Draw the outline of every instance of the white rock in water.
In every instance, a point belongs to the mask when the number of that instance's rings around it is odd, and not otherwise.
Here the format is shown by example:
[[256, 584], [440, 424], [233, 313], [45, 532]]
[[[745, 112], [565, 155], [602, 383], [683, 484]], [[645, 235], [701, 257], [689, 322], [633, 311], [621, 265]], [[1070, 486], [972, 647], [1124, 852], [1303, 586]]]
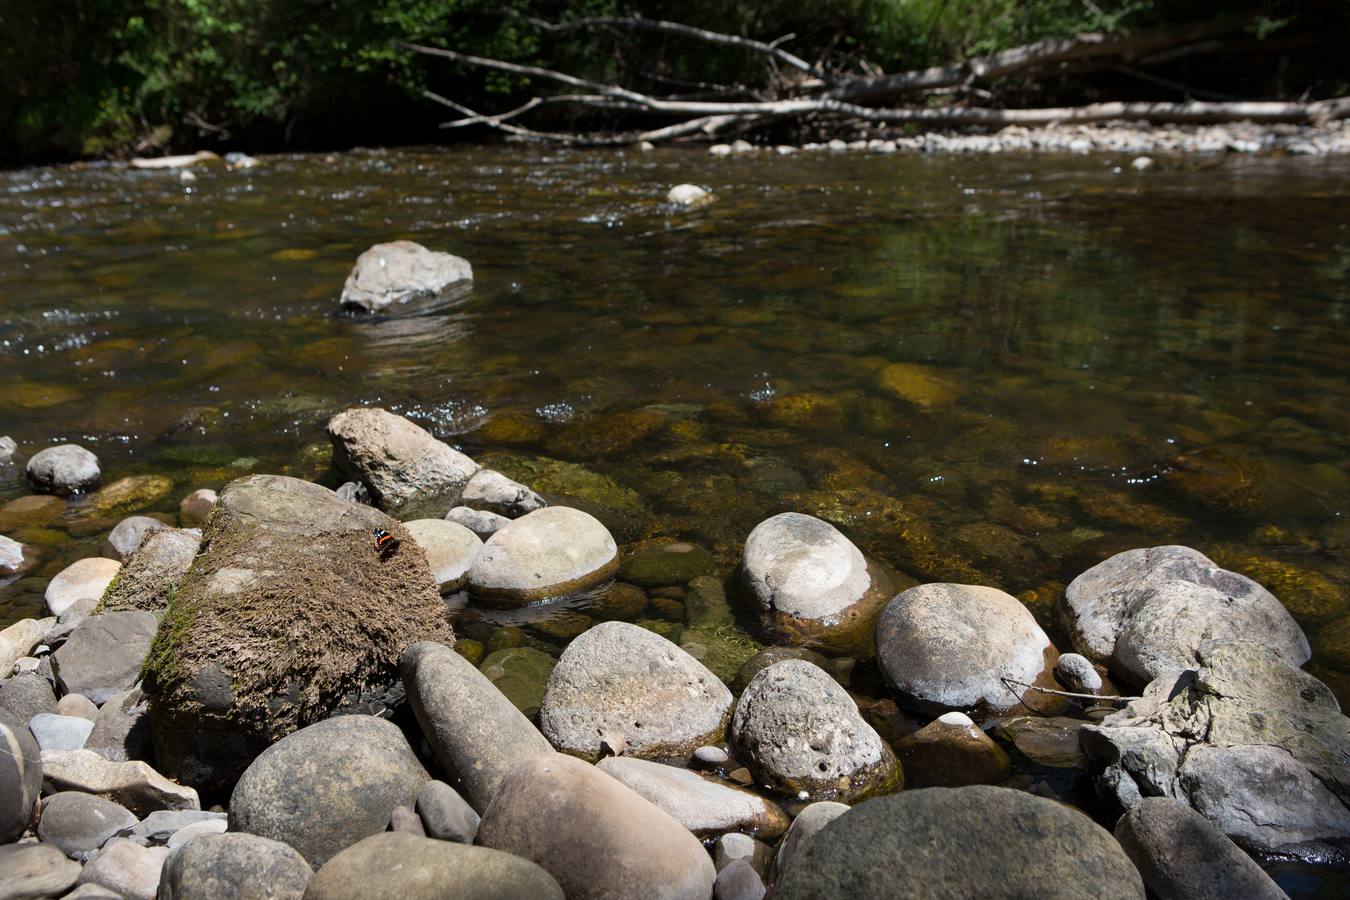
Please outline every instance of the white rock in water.
[[194, 154], [149, 158], [135, 158], [130, 161], [130, 167], [140, 169], [162, 169], [183, 168], [201, 162], [215, 162], [221, 160], [218, 155], [210, 151], [200, 151]]
[[1131, 168], [1137, 171], [1144, 171], [1154, 167], [1154, 160], [1146, 156], [1141, 156], [1134, 159], [1131, 164]]
[[360, 255], [344, 286], [341, 301], [342, 308], [369, 312], [381, 312], [393, 305], [432, 296], [459, 282], [472, 282], [473, 276], [471, 264], [465, 259], [448, 253], [432, 251], [412, 241], [395, 241], [373, 246]]
[[74, 444], [66, 444], [43, 449], [29, 459], [26, 470], [29, 482], [35, 492], [63, 496], [95, 490], [101, 484], [101, 472], [97, 457], [86, 449]]
[[637, 150], [644, 153], [652, 151], [655, 149], [655, 145], [649, 141], [641, 141], [636, 146]]
[[667, 201], [673, 204], [688, 207], [694, 207], [704, 205], [711, 202], [712, 196], [708, 191], [701, 187], [691, 184], [680, 184], [671, 188], [667, 195]]
[[567, 507], [545, 507], [516, 519], [493, 534], [484, 545], [470, 568], [468, 582], [470, 591], [479, 597], [516, 605], [584, 590], [611, 578], [618, 569], [618, 550], [613, 538], [603, 524], [585, 512]]
[[732, 151], [730, 144], [721, 143], [712, 145], [709, 149], [710, 156], [721, 157], [729, 156]]

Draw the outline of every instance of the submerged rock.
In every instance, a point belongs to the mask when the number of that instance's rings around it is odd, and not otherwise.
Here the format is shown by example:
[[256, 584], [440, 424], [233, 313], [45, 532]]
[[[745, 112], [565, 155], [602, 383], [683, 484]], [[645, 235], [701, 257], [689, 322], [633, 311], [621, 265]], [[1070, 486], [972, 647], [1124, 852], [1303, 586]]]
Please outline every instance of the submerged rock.
[[296, 849], [311, 866], [320, 866], [341, 850], [385, 829], [395, 806], [412, 806], [421, 788], [430, 779], [397, 726], [372, 716], [346, 715], [328, 719], [291, 734], [263, 752], [241, 776], [232, 793], [229, 806], [229, 830], [245, 832], [280, 841]]
[[202, 551], [181, 583], [158, 632], [144, 670], [157, 757], [166, 772], [192, 785], [226, 787], [269, 744], [298, 728], [343, 711], [384, 711], [403, 698], [396, 663], [403, 648], [420, 639], [455, 640], [440, 595], [423, 553], [402, 550], [383, 556], [371, 545], [371, 530], [381, 527], [405, 542], [411, 540], [400, 524], [372, 508], [344, 502], [326, 488], [291, 478], [261, 475], [238, 480], [225, 487], [207, 527]]
[[436, 758], [447, 776], [461, 780], [467, 799], [480, 812], [488, 806], [506, 772], [518, 761], [533, 755], [553, 753], [548, 741], [474, 665], [449, 648], [430, 641], [413, 644], [402, 656], [400, 666], [409, 701]]
[[715, 876], [712, 861], [697, 839], [680, 823], [629, 788], [593, 766], [567, 756], [556, 754], [524, 760], [509, 772], [480, 825], [477, 843], [536, 862], [554, 877], [570, 900], [625, 900], [636, 896], [668, 900], [709, 900]]
[[904, 782], [901, 767], [890, 748], [863, 719], [847, 692], [820, 668], [802, 660], [784, 660], [761, 670], [751, 681], [740, 698], [731, 726], [730, 741], [761, 783], [799, 800], [856, 800], [866, 796], [899, 789]]
[[520, 517], [496, 532], [484, 544], [468, 573], [468, 588], [475, 596], [498, 603], [516, 605], [577, 592], [600, 584], [612, 578], [618, 567], [617, 545], [606, 528], [595, 518], [579, 510], [556, 506], [544, 508]]
[[599, 759], [606, 744], [614, 752], [649, 758], [688, 756], [696, 747], [721, 740], [730, 717], [733, 697], [717, 676], [673, 643], [639, 626], [621, 622], [606, 622], [587, 630], [566, 648], [551, 675], [540, 713], [540, 728], [556, 749], [591, 760]]
[[333, 464], [346, 476], [366, 486], [373, 503], [382, 510], [409, 518], [421, 515], [440, 517], [457, 502], [466, 484], [479, 467], [472, 459], [440, 441], [407, 419], [378, 408], [352, 408], [329, 419], [327, 432], [333, 447]]
[[900, 897], [1034, 897], [1043, 900], [1077, 900], [1084, 897], [1144, 900], [1145, 892], [1140, 876], [1113, 837], [1084, 814], [1056, 802], [1011, 789], [988, 786], [910, 790], [864, 803], [828, 823], [802, 849], [793, 853], [775, 887], [774, 900], [839, 897], [873, 900]]
[[666, 196], [667, 202], [679, 206], [693, 208], [706, 205], [712, 202], [714, 196], [703, 188], [696, 185], [686, 183], [676, 185], [669, 189]]
[[555, 662], [554, 658], [539, 650], [529, 647], [516, 647], [493, 651], [481, 662], [480, 671], [509, 701], [527, 717], [534, 717], [539, 711]]
[[385, 312], [392, 306], [433, 296], [458, 283], [473, 282], [472, 267], [467, 260], [444, 252], [432, 251], [412, 241], [400, 240], [371, 246], [360, 255], [343, 288], [341, 302], [342, 308], [369, 313]]
[[1045, 698], [1014, 682], [1053, 688], [1052, 669], [1057, 656], [1052, 643], [1023, 604], [1006, 593], [984, 586], [935, 583], [910, 588], [892, 599], [877, 622], [877, 654], [885, 678], [904, 703], [922, 712], [937, 714], [961, 710], [978, 716], [1010, 712], [1023, 706], [1038, 712], [1053, 712], [1064, 704], [1054, 698]]
[[1169, 671], [1194, 667], [1200, 646], [1212, 641], [1239, 640], [1257, 635], [1283, 660], [1296, 667], [1310, 659], [1310, 648], [1303, 632], [1276, 598], [1255, 581], [1221, 568], [1201, 553], [1183, 546], [1162, 546], [1119, 553], [1083, 573], [1068, 586], [1064, 599], [1067, 623], [1075, 648], [1090, 660], [1104, 664], [1115, 675], [1132, 684], [1145, 684]]
[[1197, 670], [1169, 674], [1150, 683], [1142, 697], [1098, 724], [1081, 727], [1079, 737], [1096, 773], [1099, 795], [1128, 810], [1149, 796], [1172, 797], [1192, 807], [1240, 845], [1259, 852], [1318, 857], [1327, 847], [1350, 848], [1350, 772], [1343, 762], [1350, 757], [1350, 724], [1327, 686], [1290, 664], [1264, 643], [1243, 641], [1202, 645]]
[[640, 538], [651, 513], [635, 491], [618, 484], [612, 479], [576, 464], [545, 457], [534, 457], [512, 454], [491, 454], [482, 458], [483, 464], [502, 472], [511, 478], [528, 485], [541, 494], [549, 504], [573, 507], [588, 513], [602, 522], [620, 542], [628, 543]]
[[679, 541], [671, 541], [646, 545], [623, 560], [619, 576], [625, 581], [643, 587], [656, 587], [687, 584], [696, 577], [708, 575], [714, 569], [715, 561], [707, 550], [695, 544]]
[[37, 567], [38, 561], [36, 553], [34, 548], [4, 536], [0, 535], [0, 578], [7, 578], [11, 576], [23, 574]]
[[78, 445], [66, 444], [40, 450], [28, 460], [26, 472], [30, 484], [36, 493], [64, 496], [89, 492], [97, 488], [101, 482], [101, 472], [98, 459], [93, 453]]
[[317, 872], [305, 895], [308, 900], [365, 900], [370, 897], [399, 898], [410, 900], [565, 900], [562, 890], [551, 875], [529, 859], [485, 847], [436, 840], [411, 834], [389, 833], [370, 836], [336, 855]]
[[757, 525], [746, 540], [741, 561], [741, 574], [767, 629], [791, 643], [845, 652], [870, 650], [877, 616], [892, 595], [889, 579], [865, 557], [840, 531], [825, 521], [798, 512], [781, 513]]
[[930, 410], [951, 406], [961, 395], [960, 385], [937, 369], [916, 363], [893, 363], [882, 368], [878, 374], [878, 381], [882, 388], [923, 410]]

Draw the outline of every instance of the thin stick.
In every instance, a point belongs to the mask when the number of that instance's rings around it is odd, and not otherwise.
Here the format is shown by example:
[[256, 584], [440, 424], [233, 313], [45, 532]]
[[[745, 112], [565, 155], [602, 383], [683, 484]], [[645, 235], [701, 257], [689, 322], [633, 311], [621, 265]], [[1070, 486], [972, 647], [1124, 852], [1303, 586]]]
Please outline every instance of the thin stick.
[[[1039, 693], [1075, 699], [1120, 702], [1130, 702], [1142, 699], [1142, 697], [1133, 696], [1103, 695], [1067, 692], [1053, 689], [1045, 688], [1018, 681], [1009, 677], [1004, 677], [1001, 679], [1006, 685], [1013, 684]], [[1010, 692], [1017, 694], [1009, 687]]]

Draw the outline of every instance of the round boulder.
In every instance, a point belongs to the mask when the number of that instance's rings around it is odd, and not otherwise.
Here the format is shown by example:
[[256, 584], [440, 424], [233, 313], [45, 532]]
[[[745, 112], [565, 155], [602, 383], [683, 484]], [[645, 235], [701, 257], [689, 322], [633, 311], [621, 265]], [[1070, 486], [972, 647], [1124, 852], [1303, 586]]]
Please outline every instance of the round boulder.
[[100, 797], [76, 791], [61, 791], [45, 799], [37, 834], [43, 842], [54, 845], [71, 858], [78, 858], [99, 848], [120, 831], [136, 825], [138, 818], [122, 805]]
[[613, 751], [644, 758], [687, 756], [700, 746], [722, 740], [734, 698], [718, 677], [675, 644], [641, 627], [619, 621], [599, 624], [580, 635], [566, 648], [552, 672], [540, 711], [540, 728], [556, 749], [591, 760], [598, 759], [605, 744]]
[[0, 534], [0, 579], [29, 572], [38, 565], [38, 555], [35, 548], [4, 536]]
[[412, 539], [425, 553], [433, 575], [444, 593], [456, 592], [466, 581], [469, 569], [484, 544], [474, 532], [460, 524], [442, 519], [417, 519], [403, 524]]
[[899, 789], [904, 782], [901, 768], [889, 746], [863, 719], [849, 694], [823, 670], [803, 660], [783, 660], [760, 671], [743, 692], [731, 724], [731, 742], [760, 782], [799, 800], [854, 800], [869, 795]]
[[335, 855], [316, 873], [305, 896], [309, 900], [519, 900], [563, 900], [564, 894], [557, 881], [543, 868], [527, 859], [493, 849], [396, 832], [373, 835]]
[[765, 627], [785, 642], [843, 652], [870, 651], [876, 617], [891, 596], [890, 580], [876, 567], [869, 564], [861, 552], [831, 524], [806, 514], [786, 512], [763, 521], [750, 534], [744, 545], [740, 572], [747, 589], [756, 603]]
[[[937, 583], [916, 586], [897, 595], [888, 604], [877, 623], [877, 654], [885, 678], [904, 704], [933, 715], [962, 710], [977, 716], [1010, 712], [1023, 706], [1023, 697], [1033, 692], [1017, 683], [1054, 688], [1052, 669], [1058, 655], [1046, 634], [1021, 602], [1004, 592], [984, 586]], [[1036, 697], [1027, 704], [1039, 711], [1052, 712], [1050, 698]]]
[[469, 571], [468, 587], [473, 594], [486, 600], [507, 605], [517, 605], [585, 590], [612, 578], [618, 567], [617, 545], [603, 524], [587, 513], [567, 507], [554, 506], [540, 509], [516, 519], [493, 534], [485, 543]]
[[1222, 568], [1198, 551], [1182, 546], [1162, 546], [1121, 552], [1081, 574], [1068, 586], [1064, 598], [1067, 623], [1075, 649], [1090, 660], [1107, 666], [1112, 675], [1142, 686], [1165, 672], [1195, 667], [1200, 648], [1206, 643], [1241, 639], [1258, 634], [1275, 654], [1292, 666], [1302, 666], [1311, 656], [1307, 639], [1290, 614], [1270, 592], [1253, 580]]
[[199, 836], [175, 848], [165, 861], [157, 900], [192, 900], [209, 897], [215, 900], [301, 900], [313, 875], [311, 867], [297, 851], [283, 843], [248, 833], [225, 833]]
[[1011, 789], [987, 786], [911, 790], [863, 803], [826, 825], [788, 861], [775, 888], [775, 900], [833, 897], [879, 900], [898, 897], [987, 898], [1062, 900], [1090, 897], [1106, 900], [1144, 900], [1145, 892], [1138, 872], [1112, 836], [1084, 814], [1056, 802]]
[[593, 766], [565, 755], [555, 755], [526, 759], [511, 769], [481, 820], [477, 843], [536, 862], [554, 877], [569, 900], [626, 900], [635, 896], [666, 900], [709, 900], [715, 876], [712, 860], [697, 839], [679, 822], [624, 785]]
[[101, 481], [101, 472], [97, 456], [84, 448], [72, 443], [43, 449], [28, 460], [26, 471], [29, 482], [35, 492], [63, 496], [88, 492], [97, 488]]
[[65, 568], [49, 582], [45, 594], [46, 605], [53, 615], [60, 615], [79, 600], [90, 599], [98, 601], [120, 570], [121, 562], [98, 556], [78, 560]]
[[395, 806], [412, 806], [421, 787], [429, 778], [399, 729], [388, 721], [364, 714], [330, 718], [292, 733], [263, 752], [245, 771], [233, 791], [229, 807], [230, 830], [246, 832], [286, 843], [298, 850], [312, 867], [320, 865], [340, 850], [384, 829]]

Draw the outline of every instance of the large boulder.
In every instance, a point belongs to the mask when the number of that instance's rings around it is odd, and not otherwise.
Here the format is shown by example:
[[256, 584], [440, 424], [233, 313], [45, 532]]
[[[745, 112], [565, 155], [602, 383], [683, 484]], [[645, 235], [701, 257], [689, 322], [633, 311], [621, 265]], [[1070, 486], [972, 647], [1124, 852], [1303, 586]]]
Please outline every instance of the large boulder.
[[343, 287], [340, 303], [344, 309], [367, 313], [387, 312], [391, 307], [436, 296], [452, 285], [473, 282], [472, 265], [466, 260], [448, 253], [430, 250], [412, 241], [399, 240], [373, 245], [359, 256]]
[[964, 711], [978, 717], [1028, 708], [1033, 711], [1053, 712], [1063, 705], [1050, 698], [1036, 696], [1025, 684], [1054, 689], [1053, 669], [1057, 655], [1052, 643], [1026, 607], [1014, 597], [991, 587], [935, 583], [916, 586], [897, 595], [886, 607], [877, 623], [877, 656], [887, 681], [906, 706], [935, 715], [950, 711]]
[[1162, 546], [1122, 552], [1089, 569], [1071, 582], [1064, 595], [1065, 620], [1076, 650], [1089, 659], [1107, 666], [1113, 675], [1131, 684], [1143, 685], [1169, 671], [1194, 667], [1200, 646], [1213, 641], [1240, 640], [1258, 634], [1273, 652], [1291, 665], [1300, 666], [1311, 658], [1308, 641], [1289, 613], [1271, 593], [1253, 580], [1222, 568], [1199, 552], [1185, 546]]
[[534, 862], [494, 849], [432, 839], [404, 833], [392, 832], [371, 836], [337, 854], [318, 871], [305, 895], [308, 900], [499, 900], [563, 900], [564, 894], [556, 879]]
[[23, 833], [32, 815], [43, 785], [43, 771], [39, 747], [27, 729], [6, 710], [0, 709], [0, 792], [0, 844], [17, 840]]
[[59, 616], [79, 601], [89, 599], [98, 602], [108, 587], [120, 570], [121, 562], [97, 556], [78, 560], [68, 566], [51, 579], [46, 589], [44, 598], [48, 608], [53, 615]]
[[351, 408], [332, 417], [326, 425], [333, 452], [333, 463], [346, 477], [365, 486], [374, 505], [401, 518], [441, 517], [456, 504], [467, 482], [479, 467], [472, 459], [440, 441], [408, 419], [379, 408]]
[[551, 755], [552, 749], [546, 739], [494, 685], [466, 659], [443, 644], [420, 642], [409, 647], [402, 656], [401, 669], [409, 701], [438, 761], [447, 774], [461, 781], [469, 802], [480, 812], [486, 808], [507, 771], [519, 760], [536, 755]]
[[849, 694], [823, 670], [806, 661], [788, 659], [760, 670], [743, 692], [731, 724], [731, 742], [761, 783], [799, 800], [855, 800], [868, 795], [899, 789], [904, 784], [901, 768], [889, 746], [862, 717]]
[[774, 900], [839, 897], [873, 900], [906, 897], [1077, 900], [1086, 896], [1103, 900], [1144, 900], [1145, 892], [1139, 874], [1109, 832], [1078, 811], [1057, 802], [1007, 788], [972, 786], [913, 790], [867, 801], [828, 823], [790, 858], [775, 887]]
[[[156, 636], [144, 673], [158, 763], [166, 773], [195, 786], [226, 788], [262, 749], [294, 730], [342, 711], [383, 713], [403, 698], [396, 662], [405, 647], [421, 638], [454, 642], [447, 611], [423, 553], [413, 545], [399, 523], [371, 508], [343, 501], [327, 488], [292, 478], [261, 475], [236, 480], [224, 489], [206, 527], [202, 551], [180, 584]], [[394, 553], [383, 555], [372, 545], [371, 532], [383, 527], [404, 543]]]
[[77, 625], [66, 641], [52, 656], [53, 672], [63, 693], [78, 693], [101, 705], [114, 695], [127, 691], [139, 680], [141, 668], [160, 623], [155, 614], [147, 611], [132, 610], [91, 615]]
[[173, 850], [165, 861], [157, 900], [195, 900], [200, 897], [218, 900], [302, 900], [314, 871], [299, 853], [285, 844], [245, 832], [198, 836]]
[[617, 545], [605, 526], [588, 513], [561, 505], [537, 510], [514, 520], [490, 536], [474, 561], [468, 576], [468, 589], [476, 596], [494, 604], [517, 605], [573, 593], [596, 586], [612, 578], [619, 566]]
[[1120, 817], [1115, 827], [1115, 836], [1142, 876], [1145, 884], [1155, 895], [1176, 900], [1287, 900], [1287, 896], [1257, 863], [1203, 817], [1184, 804], [1170, 798], [1148, 797]]
[[64, 496], [89, 492], [97, 488], [101, 481], [101, 471], [97, 457], [85, 448], [72, 444], [67, 444], [43, 449], [32, 456], [27, 463], [26, 473], [33, 490], [38, 493]]
[[107, 588], [98, 608], [100, 612], [134, 610], [161, 610], [165, 608], [192, 564], [201, 543], [201, 535], [191, 530], [161, 527], [146, 532]]
[[632, 789], [669, 814], [698, 837], [716, 836], [731, 831], [740, 831], [765, 839], [776, 838], [787, 829], [789, 821], [785, 813], [775, 804], [752, 792], [704, 776], [685, 768], [629, 757], [609, 757], [599, 762], [598, 768]]
[[712, 861], [698, 840], [680, 823], [629, 788], [594, 767], [576, 759], [556, 754], [524, 760], [511, 769], [484, 815], [477, 838], [479, 844], [532, 860], [553, 875], [569, 900], [625, 900], [634, 896], [664, 900], [709, 900], [715, 876]]
[[1265, 643], [1244, 641], [1202, 645], [1199, 668], [1158, 678], [1145, 689], [1144, 696], [1095, 725], [1083, 726], [1078, 734], [1096, 774], [1098, 793], [1121, 809], [1130, 809], [1149, 796], [1171, 797], [1189, 805], [1237, 843], [1256, 852], [1313, 857], [1350, 848], [1350, 723], [1329, 689], [1312, 676], [1289, 664]]
[[556, 749], [591, 760], [600, 758], [603, 744], [613, 751], [644, 758], [688, 757], [697, 747], [722, 740], [734, 700], [729, 690], [711, 671], [670, 641], [636, 625], [620, 622], [598, 624], [579, 636], [566, 648], [552, 672], [540, 711], [540, 728]]
[[754, 528], [744, 544], [740, 573], [766, 628], [783, 642], [841, 652], [861, 652], [870, 655], [876, 618], [892, 595], [891, 580], [832, 525], [809, 515], [787, 511], [764, 521]]
[[315, 868], [343, 849], [385, 829], [395, 806], [412, 806], [422, 786], [430, 779], [397, 726], [372, 716], [346, 715], [328, 719], [295, 732], [261, 753], [241, 776], [232, 793], [229, 806], [229, 828], [280, 841], [296, 849]]

